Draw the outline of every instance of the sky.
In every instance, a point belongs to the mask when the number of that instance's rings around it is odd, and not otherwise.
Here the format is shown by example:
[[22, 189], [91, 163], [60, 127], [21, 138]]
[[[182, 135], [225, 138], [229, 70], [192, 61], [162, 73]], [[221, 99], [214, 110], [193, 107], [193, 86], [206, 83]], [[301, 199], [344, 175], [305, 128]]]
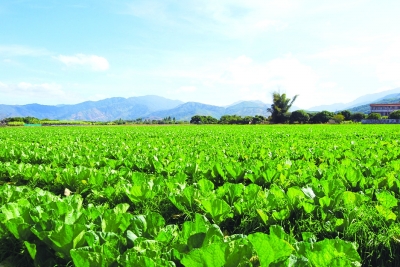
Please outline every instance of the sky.
[[89, 100], [98, 100], [110, 97], [129, 97], [147, 95], [158, 95], [168, 98], [223, 106], [244, 100], [259, 100], [271, 104], [272, 93], [276, 91], [287, 94], [289, 98], [299, 94], [294, 106], [307, 108], [319, 105], [349, 102], [363, 95], [393, 89], [400, 86], [400, 0], [338, 0], [334, 1], [298, 0], [187, 0], [183, 1], [169, 0], [156, 1], [84, 0], [57, 1], [53, 0], [1, 0], [0, 5], [0, 104], [21, 104], [36, 103], [50, 105], [78, 103]]

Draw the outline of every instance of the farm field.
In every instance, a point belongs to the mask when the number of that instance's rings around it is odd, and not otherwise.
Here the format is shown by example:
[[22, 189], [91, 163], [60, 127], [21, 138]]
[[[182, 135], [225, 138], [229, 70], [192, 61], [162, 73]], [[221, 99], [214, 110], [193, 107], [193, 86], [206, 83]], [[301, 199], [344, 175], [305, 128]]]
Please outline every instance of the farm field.
[[400, 266], [400, 225], [399, 221], [400, 171], [400, 132], [397, 125], [258, 125], [230, 126], [212, 125], [206, 126], [158, 126], [0, 128], [0, 263], [6, 260], [16, 266], [254, 266]]

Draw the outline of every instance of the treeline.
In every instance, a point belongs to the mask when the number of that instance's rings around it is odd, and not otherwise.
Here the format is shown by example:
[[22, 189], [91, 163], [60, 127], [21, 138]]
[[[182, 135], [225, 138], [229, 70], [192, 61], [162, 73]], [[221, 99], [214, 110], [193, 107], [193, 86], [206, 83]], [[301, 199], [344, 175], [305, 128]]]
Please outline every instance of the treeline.
[[206, 116], [196, 115], [191, 118], [190, 123], [193, 124], [260, 124], [267, 123], [268, 121], [266, 117], [259, 115], [253, 116], [255, 117], [250, 116], [246, 116], [244, 117], [236, 115], [226, 115], [222, 116], [219, 120], [213, 117], [209, 116]]
[[[346, 110], [334, 113], [334, 112], [325, 111], [317, 112], [308, 112], [304, 110], [295, 110], [297, 111], [284, 113], [280, 119], [280, 123], [303, 124], [308, 123], [312, 123], [316, 124], [321, 123], [341, 123], [346, 121], [351, 122], [359, 122], [363, 119], [367, 118], [367, 115], [360, 113], [351, 113], [350, 111]], [[190, 123], [193, 124], [262, 124], [273, 123], [271, 116], [267, 118], [263, 116], [258, 115], [253, 117], [251, 116], [246, 116], [244, 117], [236, 115], [226, 115], [222, 116], [219, 120], [210, 116], [206, 116], [196, 115], [191, 118]]]
[[[53, 125], [120, 125], [143, 124], [188, 124], [186, 123], [195, 124], [264, 124], [275, 123], [270, 115], [268, 118], [260, 115], [253, 116], [223, 115], [219, 120], [211, 116], [195, 115], [188, 121], [181, 121], [169, 116], [162, 119], [146, 119], [140, 118], [132, 120], [126, 120], [120, 119], [112, 121], [105, 121], [105, 122], [55, 120], [45, 119], [40, 119], [33, 117], [14, 117], [6, 118], [0, 121], [0, 126], [13, 126], [36, 125], [50, 126]], [[363, 113], [352, 113], [347, 110], [341, 111], [336, 113], [327, 111], [315, 112], [308, 112], [304, 110], [297, 110], [292, 112], [287, 112], [279, 116], [279, 123], [303, 124], [308, 123], [314, 124], [325, 123], [359, 122], [364, 119], [400, 119], [400, 110], [392, 113], [388, 116], [381, 116], [377, 113], [371, 113], [367, 115]]]
[[133, 120], [127, 120], [121, 119], [110, 121], [82, 121], [64, 120], [60, 120], [40, 119], [33, 117], [11, 117], [0, 120], [0, 126], [36, 126], [71, 125], [121, 125], [144, 124], [188, 124], [190, 121], [179, 121], [172, 117], [169, 116], [162, 119], [144, 119], [140, 118]]
[[127, 120], [119, 119], [114, 121], [104, 122], [96, 122], [96, 125], [122, 125], [141, 124], [149, 124], [147, 125], [154, 124], [187, 124], [190, 122], [186, 121], [176, 120], [175, 117], [171, 117], [169, 116], [162, 119], [147, 119], [139, 118], [132, 120]]
[[40, 119], [33, 117], [29, 117], [30, 116], [26, 117], [14, 117], [6, 118], [0, 121], [3, 123], [17, 122], [25, 124], [38, 124], [42, 121]]
[[370, 113], [367, 117], [367, 119], [372, 119], [376, 120], [385, 119], [400, 119], [400, 110], [397, 110], [389, 114], [389, 116], [381, 116], [380, 113]]
[[40, 126], [67, 125], [89, 125], [93, 124], [93, 122], [83, 121], [79, 121], [57, 120], [51, 120], [46, 118], [44, 119], [40, 119], [33, 117], [27, 116], [29, 117], [12, 117], [6, 118], [0, 121], [0, 125], [5, 126], [28, 126], [35, 125]]
[[341, 123], [345, 121], [354, 122], [361, 122], [361, 120], [365, 119], [366, 115], [363, 113], [351, 113], [350, 111], [346, 110], [338, 112], [323, 111], [319, 112], [307, 112], [303, 110], [297, 110], [295, 111], [286, 113], [285, 112], [283, 122], [286, 123]]

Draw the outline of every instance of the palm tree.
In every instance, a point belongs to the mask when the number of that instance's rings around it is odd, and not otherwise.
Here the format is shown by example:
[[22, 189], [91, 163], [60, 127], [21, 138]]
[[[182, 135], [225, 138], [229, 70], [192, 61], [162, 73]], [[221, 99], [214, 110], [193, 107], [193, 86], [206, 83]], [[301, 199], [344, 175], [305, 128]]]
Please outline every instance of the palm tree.
[[270, 108], [266, 109], [268, 110], [266, 111], [271, 113], [271, 122], [276, 123], [283, 123], [287, 120], [285, 115], [287, 114], [296, 99], [297, 99], [298, 95], [295, 95], [292, 100], [289, 98], [287, 98], [285, 93], [281, 94], [278, 92], [274, 92], [273, 95], [273, 103]]

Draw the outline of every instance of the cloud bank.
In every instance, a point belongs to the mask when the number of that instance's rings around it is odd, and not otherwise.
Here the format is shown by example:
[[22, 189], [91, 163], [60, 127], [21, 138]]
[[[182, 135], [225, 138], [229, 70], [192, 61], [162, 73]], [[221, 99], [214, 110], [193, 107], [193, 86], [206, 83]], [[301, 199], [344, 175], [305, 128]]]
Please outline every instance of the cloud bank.
[[65, 64], [67, 66], [86, 66], [90, 68], [91, 70], [96, 71], [105, 71], [109, 69], [109, 63], [107, 59], [103, 57], [95, 55], [76, 54], [72, 56], [60, 55], [54, 58]]

